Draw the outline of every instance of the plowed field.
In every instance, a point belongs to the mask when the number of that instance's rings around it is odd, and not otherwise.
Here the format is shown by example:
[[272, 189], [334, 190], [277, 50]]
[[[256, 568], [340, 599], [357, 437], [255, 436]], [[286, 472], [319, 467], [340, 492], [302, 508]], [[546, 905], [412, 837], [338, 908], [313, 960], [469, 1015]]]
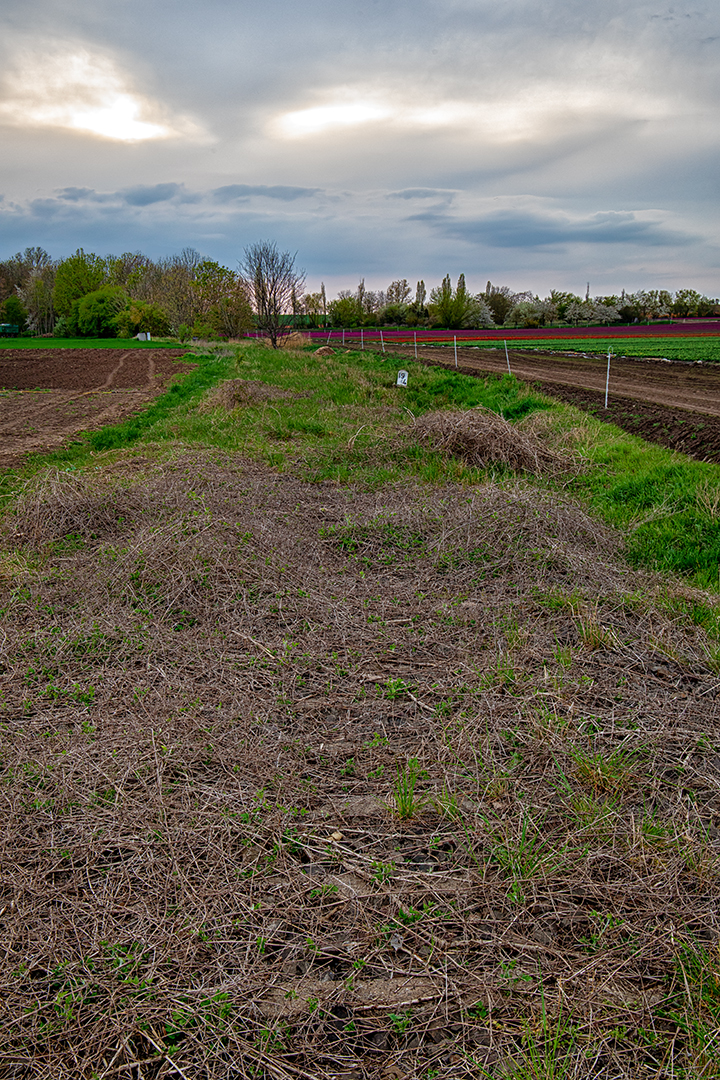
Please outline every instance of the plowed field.
[[55, 449], [80, 431], [94, 429], [123, 420], [144, 406], [162, 391], [174, 375], [189, 370], [188, 363], [179, 364], [177, 359], [188, 356], [186, 350], [160, 350], [59, 349], [13, 350], [0, 352], [0, 467], [10, 467], [19, 463], [27, 454]]

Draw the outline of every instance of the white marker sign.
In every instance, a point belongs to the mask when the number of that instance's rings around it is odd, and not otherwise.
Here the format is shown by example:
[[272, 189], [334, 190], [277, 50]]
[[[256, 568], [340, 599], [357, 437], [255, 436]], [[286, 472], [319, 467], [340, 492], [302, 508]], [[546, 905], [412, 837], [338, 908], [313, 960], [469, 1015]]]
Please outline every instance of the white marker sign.
[[396, 386], [407, 387], [408, 383], [408, 372], [405, 370], [398, 371]]

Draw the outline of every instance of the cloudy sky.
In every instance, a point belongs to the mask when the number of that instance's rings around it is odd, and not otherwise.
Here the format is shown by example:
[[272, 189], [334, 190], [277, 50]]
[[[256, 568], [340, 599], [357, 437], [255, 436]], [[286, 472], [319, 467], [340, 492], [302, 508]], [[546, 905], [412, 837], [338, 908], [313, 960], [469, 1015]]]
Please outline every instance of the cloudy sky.
[[323, 278], [330, 294], [364, 276], [369, 287], [384, 287], [396, 276], [433, 284], [448, 272], [481, 289], [487, 280], [541, 293], [555, 287], [596, 294], [641, 287], [692, 288], [720, 295], [720, 5], [714, 0], [646, 3], [632, 0], [366, 0], [363, 4], [341, 0], [263, 0], [4, 0], [0, 17], [0, 259], [28, 245], [41, 245], [57, 258], [80, 247], [100, 253], [141, 250], [154, 258], [190, 246], [233, 267], [249, 242], [268, 238], [297, 253], [312, 288]]

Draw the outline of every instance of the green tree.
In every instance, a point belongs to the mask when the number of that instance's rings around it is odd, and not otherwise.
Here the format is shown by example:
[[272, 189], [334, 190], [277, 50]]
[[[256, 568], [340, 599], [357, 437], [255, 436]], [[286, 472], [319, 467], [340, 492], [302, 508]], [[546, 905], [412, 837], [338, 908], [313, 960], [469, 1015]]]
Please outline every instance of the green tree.
[[62, 316], [69, 316], [75, 302], [87, 295], [98, 290], [108, 281], [108, 269], [106, 260], [92, 253], [86, 253], [80, 247], [74, 255], [64, 260], [59, 265], [55, 276], [54, 299], [54, 306], [57, 313]]
[[580, 297], [573, 293], [559, 290], [552, 290], [548, 298], [554, 307], [556, 311], [557, 318], [562, 322], [569, 321], [567, 317], [567, 311], [571, 304], [576, 303], [581, 303], [582, 301]]
[[0, 306], [0, 322], [6, 323], [17, 326], [21, 333], [27, 328], [28, 312], [16, 294], [15, 296], [9, 296]]
[[149, 259], [140, 252], [124, 253], [119, 256], [108, 256], [106, 261], [107, 269], [107, 284], [122, 286], [130, 296], [140, 298], [139, 294], [144, 280], [153, 265]]
[[430, 295], [429, 310], [431, 319], [434, 324], [443, 327], [452, 328], [454, 313], [454, 294], [450, 276], [446, 275], [441, 285], [432, 289]]
[[393, 302], [386, 304], [384, 308], [378, 313], [377, 320], [380, 325], [386, 325], [399, 326], [407, 324], [409, 309], [408, 305], [404, 303]]
[[302, 300], [302, 311], [310, 327], [319, 327], [324, 321], [325, 317], [326, 305], [322, 292], [315, 293], [306, 293]]
[[238, 274], [212, 260], [203, 260], [197, 265], [191, 287], [196, 299], [196, 316], [195, 325], [199, 336], [237, 337], [253, 325], [253, 314], [246, 287]]
[[141, 332], [148, 332], [153, 336], [167, 335], [170, 331], [169, 321], [167, 315], [159, 305], [145, 302], [141, 300], [130, 299], [126, 307], [119, 311], [115, 318], [118, 338], [131, 338]]
[[449, 274], [444, 278], [441, 286], [431, 289], [429, 307], [431, 324], [451, 329], [469, 328], [493, 325], [491, 314], [484, 298], [473, 296], [467, 289], [464, 274], [460, 274], [454, 291]]
[[0, 263], [0, 301], [16, 294], [16, 290], [25, 286], [34, 273], [51, 269], [54, 265], [53, 261], [48, 253], [42, 247], [26, 247], [24, 251], [19, 253]]
[[33, 270], [23, 286], [17, 287], [17, 295], [27, 312], [27, 326], [35, 335], [43, 335], [52, 333], [55, 324], [54, 289], [55, 267], [52, 262], [47, 265]]
[[127, 306], [128, 298], [124, 290], [118, 286], [107, 286], [85, 295], [74, 302], [68, 320], [71, 332], [76, 333], [80, 336], [98, 338], [116, 337], [118, 332], [117, 316]]
[[355, 296], [343, 289], [337, 299], [328, 302], [328, 315], [332, 326], [349, 328], [356, 327], [360, 324], [361, 319], [358, 315], [357, 305]]
[[411, 289], [406, 279], [399, 279], [392, 282], [389, 286], [386, 293], [386, 305], [391, 305], [406, 306], [410, 303]]

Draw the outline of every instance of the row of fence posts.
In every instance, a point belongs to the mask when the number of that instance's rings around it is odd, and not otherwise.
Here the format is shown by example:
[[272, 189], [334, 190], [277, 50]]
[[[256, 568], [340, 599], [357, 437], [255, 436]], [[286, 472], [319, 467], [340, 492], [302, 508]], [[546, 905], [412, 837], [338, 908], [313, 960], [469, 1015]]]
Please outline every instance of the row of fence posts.
[[[608, 408], [609, 385], [611, 358], [614, 355], [610, 347], [607, 356], [607, 365], [604, 408]], [[505, 339], [504, 345], [508, 374], [512, 375], [507, 342]], [[455, 368], [458, 368], [457, 336], [455, 334], [453, 338], [454, 346], [454, 352]], [[418, 360], [417, 331], [414, 331], [414, 352], [415, 360]], [[383, 356], [386, 354], [385, 346], [382, 329], [380, 331], [380, 339]], [[361, 350], [364, 350], [364, 338], [363, 327], [360, 330], [360, 338]], [[342, 330], [342, 344], [344, 348], [346, 343], [345, 336], [345, 329]], [[332, 332], [328, 334], [327, 344], [329, 345], [331, 340]]]

